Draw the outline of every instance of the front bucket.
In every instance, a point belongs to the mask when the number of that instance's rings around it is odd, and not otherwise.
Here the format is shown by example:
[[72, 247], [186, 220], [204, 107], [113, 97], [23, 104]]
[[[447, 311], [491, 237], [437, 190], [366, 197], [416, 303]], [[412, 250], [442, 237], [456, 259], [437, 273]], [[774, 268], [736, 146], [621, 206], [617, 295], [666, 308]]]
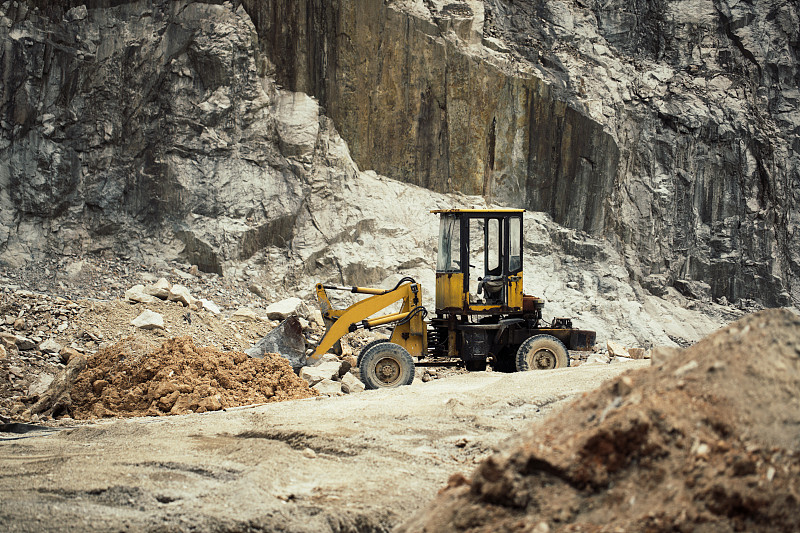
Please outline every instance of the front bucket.
[[306, 357], [305, 352], [306, 346], [300, 322], [296, 316], [290, 316], [245, 352], [248, 356], [256, 358], [263, 358], [266, 353], [277, 353], [289, 361], [296, 373], [306, 364]]

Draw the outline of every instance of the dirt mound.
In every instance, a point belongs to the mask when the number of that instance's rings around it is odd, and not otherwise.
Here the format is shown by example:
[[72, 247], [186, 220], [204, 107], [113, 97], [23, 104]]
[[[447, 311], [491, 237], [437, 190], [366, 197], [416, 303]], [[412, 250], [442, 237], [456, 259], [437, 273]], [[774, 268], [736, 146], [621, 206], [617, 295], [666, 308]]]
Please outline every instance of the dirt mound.
[[480, 464], [471, 481], [457, 474], [428, 508], [402, 527], [399, 531], [656, 531], [797, 531], [800, 508], [800, 318], [786, 310], [767, 310], [747, 317], [705, 339], [659, 366], [626, 373], [512, 440], [503, 451]]
[[238, 351], [224, 352], [212, 347], [197, 347], [189, 336], [169, 339], [153, 351], [143, 350], [134, 338], [129, 338], [99, 351], [88, 359], [86, 368], [80, 373], [70, 394], [75, 418], [82, 419], [96, 417], [161, 415], [212, 411], [235, 406], [312, 397], [316, 395], [305, 381], [295, 375], [288, 361], [277, 355], [269, 354], [262, 359], [253, 359]]

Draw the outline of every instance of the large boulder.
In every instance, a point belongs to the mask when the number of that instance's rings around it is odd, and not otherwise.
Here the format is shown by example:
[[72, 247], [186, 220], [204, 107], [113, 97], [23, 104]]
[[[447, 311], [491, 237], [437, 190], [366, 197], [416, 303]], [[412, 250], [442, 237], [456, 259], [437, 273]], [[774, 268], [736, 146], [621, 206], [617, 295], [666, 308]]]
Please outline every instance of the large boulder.
[[266, 309], [266, 314], [269, 319], [274, 320], [283, 320], [292, 315], [297, 314], [298, 310], [302, 303], [301, 299], [295, 297], [291, 297], [269, 305]]
[[277, 353], [289, 361], [297, 374], [306, 363], [306, 345], [301, 326], [297, 317], [293, 316], [284, 321], [271, 331], [245, 352], [249, 357], [261, 358], [268, 353]]

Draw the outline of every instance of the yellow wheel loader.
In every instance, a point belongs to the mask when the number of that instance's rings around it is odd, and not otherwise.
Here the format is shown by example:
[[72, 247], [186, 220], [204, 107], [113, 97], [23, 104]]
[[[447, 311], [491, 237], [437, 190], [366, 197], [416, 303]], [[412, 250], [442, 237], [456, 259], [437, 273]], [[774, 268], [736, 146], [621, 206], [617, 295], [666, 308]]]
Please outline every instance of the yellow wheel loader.
[[[566, 367], [569, 363], [568, 350], [591, 350], [595, 342], [596, 332], [572, 328], [571, 318], [555, 318], [549, 325], [542, 322], [543, 299], [523, 294], [523, 209], [484, 210], [452, 209], [432, 211], [440, 215], [440, 225], [436, 274], [435, 315], [426, 321], [428, 311], [422, 306], [422, 286], [409, 277], [404, 278], [390, 290], [356, 287], [346, 287], [318, 284], [315, 289], [327, 330], [309, 359], [316, 360], [332, 349], [343, 336], [358, 329], [370, 329], [380, 326], [393, 326], [390, 338], [375, 341], [364, 347], [358, 357], [358, 365], [363, 383], [370, 389], [395, 387], [413, 382], [415, 366], [464, 366], [468, 371], [485, 370], [489, 363], [496, 370], [505, 372]], [[333, 309], [327, 293], [330, 289], [369, 295], [346, 309]], [[400, 301], [400, 311], [378, 316], [374, 315]]]

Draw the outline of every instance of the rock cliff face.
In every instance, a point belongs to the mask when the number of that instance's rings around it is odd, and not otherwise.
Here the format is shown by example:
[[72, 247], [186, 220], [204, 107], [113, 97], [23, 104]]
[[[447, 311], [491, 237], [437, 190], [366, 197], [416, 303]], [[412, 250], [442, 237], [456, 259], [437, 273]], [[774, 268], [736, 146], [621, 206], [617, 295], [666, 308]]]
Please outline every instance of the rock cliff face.
[[800, 301], [800, 250], [798, 246], [800, 183], [800, 2], [745, 3], [722, 0], [645, 0], [634, 2], [580, 0], [392, 1], [244, 0], [275, 78], [289, 88], [315, 95], [348, 143], [357, 165], [436, 190], [482, 194], [503, 203], [551, 213], [557, 223], [603, 235], [617, 242], [632, 276], [657, 293], [681, 279], [707, 281], [714, 296], [733, 300], [752, 297], [771, 305]]
[[[0, 1], [0, 262], [18, 266], [43, 254], [100, 254], [183, 259], [209, 272], [236, 274], [245, 262], [273, 272], [288, 286], [325, 273], [347, 282], [377, 281], [397, 270], [424, 264], [436, 243], [425, 241], [424, 254], [394, 243], [409, 214], [386, 212], [412, 204], [383, 201], [382, 214], [364, 223], [365, 168], [412, 184], [380, 189], [397, 197], [432, 194], [422, 189], [480, 195], [493, 202], [547, 212], [555, 223], [608, 240], [631, 279], [614, 278], [663, 296], [700, 289], [708, 282], [712, 296], [780, 304], [800, 301], [800, 212], [800, 118], [798, 2], [740, 4], [721, 0], [614, 2], [381, 0], [197, 2], [160, 0], [63, 2]], [[355, 262], [344, 244], [359, 237], [399, 251]], [[551, 238], [556, 253], [580, 254]], [[457, 196], [430, 202], [473, 202]]]
[[263, 62], [258, 53], [254, 29], [247, 14], [228, 5], [197, 2], [112, 2], [115, 8], [78, 5], [69, 9], [46, 4], [6, 2], [0, 8], [0, 41], [2, 45], [2, 121], [0, 125], [0, 258], [15, 265], [43, 253], [75, 254], [107, 252], [134, 256], [183, 253], [184, 258], [207, 271], [221, 273], [223, 261], [245, 260], [264, 247], [286, 244], [303, 200], [303, 180], [311, 161], [321, 128], [317, 104], [309, 96], [281, 91], [259, 73]]

